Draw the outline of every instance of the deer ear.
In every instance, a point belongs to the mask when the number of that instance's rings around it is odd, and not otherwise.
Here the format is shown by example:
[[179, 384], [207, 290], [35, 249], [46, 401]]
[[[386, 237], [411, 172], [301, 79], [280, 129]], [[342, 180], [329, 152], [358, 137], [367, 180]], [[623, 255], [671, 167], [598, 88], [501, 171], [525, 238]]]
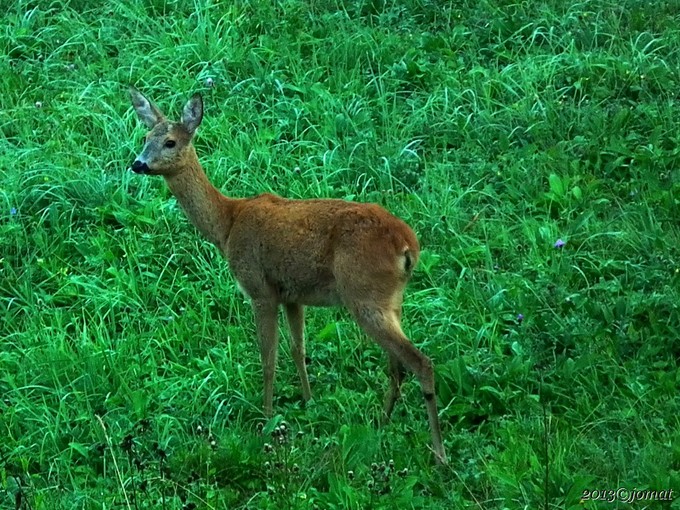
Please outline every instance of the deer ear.
[[196, 93], [189, 100], [184, 107], [182, 117], [182, 124], [192, 135], [196, 130], [202, 121], [203, 115], [203, 102], [200, 94]]
[[165, 119], [165, 117], [159, 109], [140, 92], [130, 85], [129, 91], [133, 106], [140, 119], [150, 129]]

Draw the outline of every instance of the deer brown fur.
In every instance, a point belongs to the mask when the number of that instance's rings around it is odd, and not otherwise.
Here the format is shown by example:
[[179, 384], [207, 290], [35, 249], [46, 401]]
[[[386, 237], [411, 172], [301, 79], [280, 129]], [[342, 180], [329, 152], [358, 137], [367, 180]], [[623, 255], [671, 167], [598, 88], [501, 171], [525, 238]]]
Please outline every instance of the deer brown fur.
[[202, 119], [203, 105], [200, 95], [195, 95], [186, 103], [180, 123], [169, 122], [156, 106], [132, 86], [129, 92], [136, 112], [149, 129], [143, 150], [131, 167], [135, 173], [162, 175], [193, 225], [224, 254], [239, 285], [252, 302], [264, 374], [264, 412], [269, 417], [273, 412], [273, 387], [278, 344], [277, 314], [280, 305], [284, 307], [291, 334], [291, 351], [302, 385], [302, 394], [305, 401], [311, 398], [305, 360], [304, 329], [304, 306], [345, 306], [359, 325], [387, 354], [390, 385], [385, 400], [385, 414], [389, 417], [398, 398], [405, 370], [413, 372], [419, 380], [426, 404], [435, 456], [438, 463], [446, 463], [437, 411], [432, 362], [405, 337], [400, 325], [403, 291], [419, 258], [419, 243], [410, 227], [378, 205], [328, 199], [310, 200], [289, 200], [269, 193], [246, 199], [227, 198], [210, 183], [199, 162], [191, 140]]

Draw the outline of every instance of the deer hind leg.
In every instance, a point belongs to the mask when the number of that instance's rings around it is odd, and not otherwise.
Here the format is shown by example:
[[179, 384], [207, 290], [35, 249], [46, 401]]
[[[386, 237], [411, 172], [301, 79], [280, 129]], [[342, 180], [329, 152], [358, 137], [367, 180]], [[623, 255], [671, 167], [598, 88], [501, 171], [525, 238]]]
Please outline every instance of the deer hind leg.
[[[388, 352], [388, 367], [389, 387], [386, 395], [384, 408], [385, 418], [387, 420], [391, 417], [396, 401], [400, 398], [401, 394], [400, 390], [405, 374], [406, 369], [399, 359]], [[400, 324], [401, 318], [401, 299], [394, 303], [395, 307], [394, 312]]]
[[384, 407], [385, 419], [388, 420], [392, 413], [396, 402], [400, 397], [400, 390], [405, 374], [405, 367], [399, 360], [399, 358], [388, 352], [388, 367], [389, 387], [386, 395]]
[[278, 340], [277, 317], [278, 306], [275, 302], [267, 301], [253, 301], [252, 305], [254, 314], [263, 370], [264, 386], [264, 412], [267, 417], [271, 417], [273, 412], [273, 388], [275, 375], [278, 345]]
[[297, 304], [286, 304], [285, 309], [291, 335], [290, 343], [292, 356], [300, 378], [302, 388], [303, 400], [308, 401], [311, 397], [311, 393], [306, 366], [306, 357], [304, 337], [304, 306]]
[[[399, 318], [399, 312], [390, 306], [382, 307], [374, 303], [363, 303], [349, 307], [361, 328], [381, 346], [387, 353], [390, 360], [391, 370], [395, 367], [393, 359], [397, 361], [396, 367], [402, 366], [414, 373], [420, 383], [426, 406], [436, 461], [441, 464], [446, 464], [447, 460], [442, 441], [436, 402], [433, 367], [430, 359], [415, 347], [404, 334], [401, 328]], [[391, 372], [392, 376], [386, 403], [392, 406], [398, 394], [399, 380], [394, 377], [395, 372]]]

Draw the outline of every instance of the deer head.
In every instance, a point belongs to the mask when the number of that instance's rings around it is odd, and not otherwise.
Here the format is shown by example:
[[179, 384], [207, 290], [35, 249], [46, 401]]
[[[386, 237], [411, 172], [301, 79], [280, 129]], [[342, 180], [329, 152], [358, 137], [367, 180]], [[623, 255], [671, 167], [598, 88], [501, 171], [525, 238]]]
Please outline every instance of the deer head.
[[194, 94], [185, 105], [180, 122], [170, 122], [154, 103], [133, 87], [130, 87], [130, 94], [134, 108], [139, 117], [150, 130], [146, 135], [143, 149], [131, 166], [132, 171], [140, 174], [161, 175], [167, 177], [173, 177], [185, 167], [184, 161], [188, 159], [195, 160], [196, 154], [192, 144], [193, 137], [202, 120], [203, 114], [203, 102], [200, 94]]

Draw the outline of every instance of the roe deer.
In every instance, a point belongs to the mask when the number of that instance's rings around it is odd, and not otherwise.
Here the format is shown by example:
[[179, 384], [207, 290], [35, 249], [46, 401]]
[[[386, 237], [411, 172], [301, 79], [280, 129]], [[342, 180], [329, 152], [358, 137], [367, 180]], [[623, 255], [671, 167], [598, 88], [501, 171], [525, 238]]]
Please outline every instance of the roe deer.
[[385, 415], [389, 417], [400, 394], [400, 386], [407, 368], [419, 378], [426, 405], [436, 461], [444, 465], [447, 461], [442, 442], [437, 410], [432, 362], [405, 337], [400, 325], [403, 291], [419, 258], [419, 244], [411, 228], [379, 206], [334, 199], [292, 200], [266, 193], [252, 198], [234, 199], [226, 197], [210, 183], [203, 170], [191, 141], [203, 117], [202, 97], [196, 93], [186, 104], [180, 122], [170, 122], [153, 103], [131, 86], [130, 93], [135, 112], [149, 129], [143, 149], [130, 168], [136, 173], [162, 176], [193, 225], [223, 253], [242, 291], [251, 298], [264, 375], [264, 414], [271, 417], [278, 340], [277, 315], [279, 306], [283, 304], [291, 334], [291, 353], [301, 381], [303, 399], [310, 400], [311, 394], [305, 362], [304, 327], [304, 306], [345, 306], [364, 331], [387, 352], [390, 385], [385, 400]]

